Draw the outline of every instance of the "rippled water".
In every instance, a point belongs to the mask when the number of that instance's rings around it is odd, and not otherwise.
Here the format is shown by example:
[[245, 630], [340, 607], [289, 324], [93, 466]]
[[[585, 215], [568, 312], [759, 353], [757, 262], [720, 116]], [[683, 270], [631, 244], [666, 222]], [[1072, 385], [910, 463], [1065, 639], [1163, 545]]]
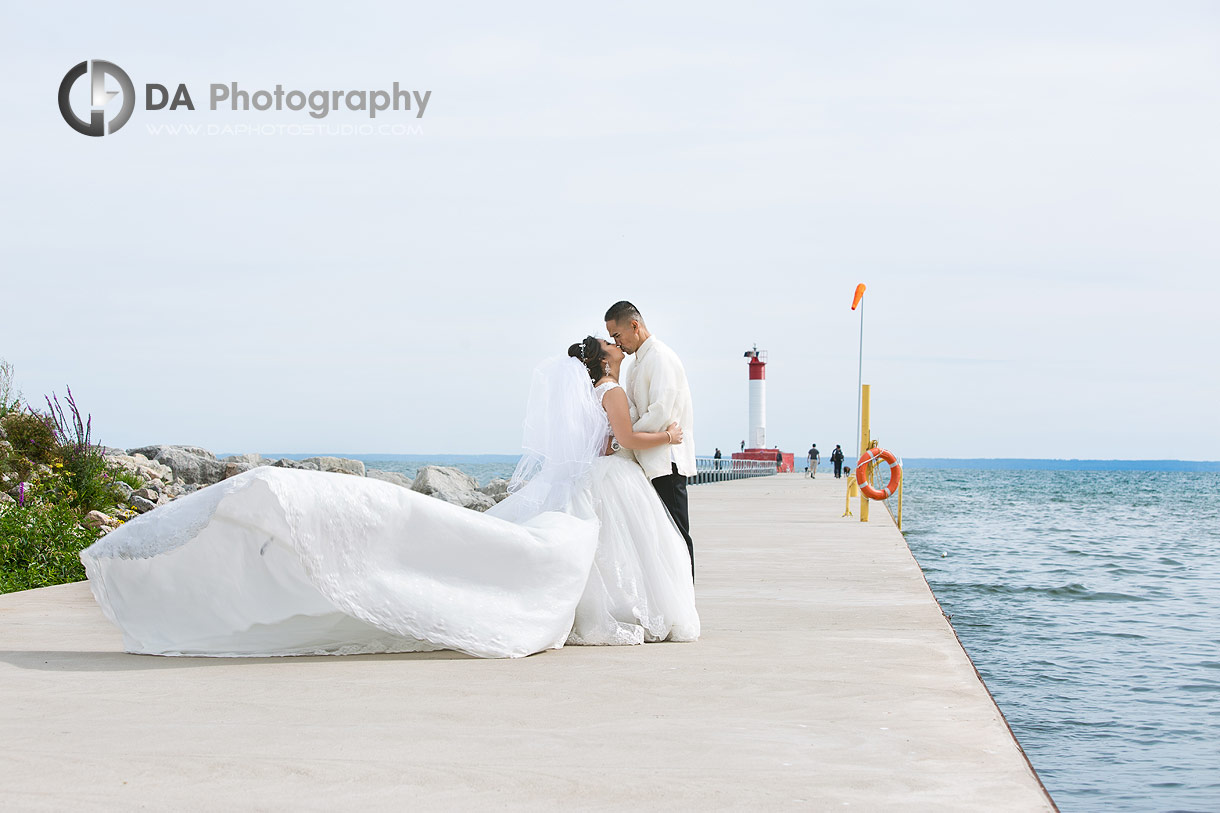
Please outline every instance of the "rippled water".
[[[473, 455], [439, 454], [424, 455], [410, 454], [357, 454], [337, 453], [333, 456], [363, 461], [368, 468], [401, 473], [413, 479], [419, 468], [426, 465], [443, 466], [456, 468], [472, 476], [483, 485], [496, 478], [510, 478], [519, 459], [519, 455]], [[303, 459], [315, 456], [320, 453], [293, 453], [289, 454], [264, 454], [269, 458]]]
[[1064, 811], [1220, 811], [1220, 477], [1219, 473], [930, 470], [913, 469], [906, 474], [903, 517], [907, 539], [934, 592], [1053, 798]]
[[414, 479], [419, 468], [425, 465], [444, 466], [456, 468], [475, 478], [482, 486], [496, 478], [510, 478], [519, 459], [517, 455], [434, 455], [427, 456], [401, 455], [367, 455], [362, 457], [368, 468], [398, 472]]

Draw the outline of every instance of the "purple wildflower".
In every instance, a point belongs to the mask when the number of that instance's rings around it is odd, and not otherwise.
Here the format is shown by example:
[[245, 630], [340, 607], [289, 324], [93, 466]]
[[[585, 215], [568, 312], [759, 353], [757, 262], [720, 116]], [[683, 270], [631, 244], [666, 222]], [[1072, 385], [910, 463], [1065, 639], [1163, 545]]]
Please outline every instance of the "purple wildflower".
[[25, 486], [25, 482], [19, 482], [19, 506], [24, 507]]

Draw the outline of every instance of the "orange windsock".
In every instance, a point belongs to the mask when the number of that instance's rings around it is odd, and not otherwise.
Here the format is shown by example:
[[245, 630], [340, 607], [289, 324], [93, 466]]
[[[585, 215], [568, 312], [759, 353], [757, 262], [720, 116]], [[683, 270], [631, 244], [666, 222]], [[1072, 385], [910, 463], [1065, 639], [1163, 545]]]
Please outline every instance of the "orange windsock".
[[854, 311], [862, 300], [866, 287], [864, 283], [859, 283], [856, 288], [851, 309]]

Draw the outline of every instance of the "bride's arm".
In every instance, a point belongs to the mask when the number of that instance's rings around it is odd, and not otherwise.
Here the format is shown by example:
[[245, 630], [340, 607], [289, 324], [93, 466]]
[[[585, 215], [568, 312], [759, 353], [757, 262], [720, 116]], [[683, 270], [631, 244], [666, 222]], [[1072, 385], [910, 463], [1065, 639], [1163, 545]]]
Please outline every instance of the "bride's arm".
[[668, 444], [678, 444], [682, 442], [683, 435], [681, 427], [672, 422], [666, 431], [654, 432], [637, 432], [633, 430], [630, 418], [628, 401], [624, 390], [619, 387], [613, 387], [607, 391], [603, 397], [603, 403], [614, 437], [622, 447], [629, 449], [646, 449]]

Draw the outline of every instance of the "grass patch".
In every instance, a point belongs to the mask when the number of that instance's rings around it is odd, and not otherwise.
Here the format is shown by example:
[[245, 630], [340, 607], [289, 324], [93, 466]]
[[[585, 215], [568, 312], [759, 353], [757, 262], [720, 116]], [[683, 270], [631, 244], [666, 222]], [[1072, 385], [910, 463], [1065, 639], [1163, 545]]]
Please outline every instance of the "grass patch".
[[36, 588], [83, 580], [86, 575], [78, 553], [98, 539], [99, 531], [80, 527], [78, 513], [70, 506], [33, 498], [24, 506], [9, 504], [0, 508], [0, 593]]

